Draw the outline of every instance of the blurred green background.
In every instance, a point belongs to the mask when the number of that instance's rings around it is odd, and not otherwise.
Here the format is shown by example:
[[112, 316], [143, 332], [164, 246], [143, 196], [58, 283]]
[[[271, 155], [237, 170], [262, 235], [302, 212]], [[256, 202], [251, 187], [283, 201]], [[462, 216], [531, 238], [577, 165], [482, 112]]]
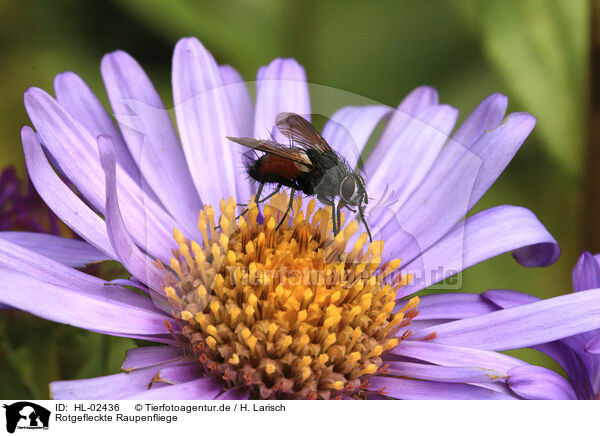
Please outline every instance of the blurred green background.
[[[461, 120], [486, 96], [496, 91], [509, 95], [509, 111], [527, 111], [538, 117], [537, 127], [506, 171], [478, 205], [477, 210], [501, 204], [522, 205], [534, 211], [562, 246], [562, 257], [553, 267], [529, 269], [517, 265], [508, 254], [474, 267], [463, 275], [464, 291], [479, 291], [491, 288], [507, 288], [525, 291], [546, 298], [570, 291], [570, 272], [581, 250], [600, 250], [590, 245], [589, 229], [583, 227], [588, 85], [590, 4], [582, 0], [430, 0], [426, 2], [389, 0], [366, 2], [356, 0], [336, 1], [297, 0], [285, 1], [183, 1], [115, 0], [100, 2], [69, 0], [0, 0], [0, 168], [15, 164], [23, 174], [24, 166], [19, 132], [22, 125], [29, 124], [22, 102], [23, 92], [32, 85], [51, 91], [55, 74], [67, 70], [76, 71], [107, 104], [98, 67], [103, 54], [119, 48], [130, 53], [143, 65], [162, 95], [167, 106], [171, 104], [170, 75], [172, 48], [181, 36], [197, 36], [221, 63], [233, 64], [247, 80], [254, 80], [256, 69], [276, 57], [293, 57], [306, 67], [309, 82], [339, 88], [395, 107], [413, 87], [425, 84], [438, 88], [441, 101], [461, 109]], [[119, 370], [125, 349], [135, 345], [132, 341], [101, 336], [69, 327], [52, 324], [21, 313], [11, 312], [0, 316], [0, 398], [48, 398], [48, 381], [104, 375]], [[517, 354], [547, 366], [553, 364], [538, 354]]]

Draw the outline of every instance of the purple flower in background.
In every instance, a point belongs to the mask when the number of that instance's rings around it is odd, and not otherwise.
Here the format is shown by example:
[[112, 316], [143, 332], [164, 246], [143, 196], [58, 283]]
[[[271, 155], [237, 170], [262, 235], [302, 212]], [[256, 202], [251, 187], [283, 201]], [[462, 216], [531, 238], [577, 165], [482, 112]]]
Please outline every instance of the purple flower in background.
[[[559, 340], [542, 343], [533, 348], [546, 354], [560, 364], [565, 371], [569, 379], [570, 385], [545, 386], [542, 390], [539, 381], [531, 381], [544, 378], [543, 368], [527, 367], [518, 367], [509, 372], [508, 386], [516, 393], [526, 398], [536, 399], [552, 397], [558, 397], [568, 399], [600, 399], [600, 328], [583, 333], [570, 335]], [[588, 294], [597, 296], [600, 288], [600, 255], [593, 255], [585, 251], [579, 258], [572, 275], [574, 296], [584, 295]], [[492, 290], [481, 295], [498, 308], [508, 308], [538, 302], [538, 298], [521, 292], [506, 290]], [[550, 327], [557, 325], [561, 321], [550, 318], [546, 318], [546, 325]], [[596, 309], [593, 315], [596, 319], [600, 319], [600, 312]], [[564, 331], [573, 326], [563, 326]], [[538, 371], [537, 375], [532, 373]]]
[[[292, 59], [278, 59], [258, 71], [255, 104], [239, 74], [229, 66], [220, 66], [196, 39], [186, 38], [176, 45], [173, 61], [173, 94], [178, 133], [154, 88], [141, 67], [127, 54], [117, 51], [103, 58], [101, 71], [118, 127], [78, 75], [63, 72], [55, 80], [56, 99], [36, 87], [25, 92], [25, 106], [35, 128], [23, 127], [22, 140], [30, 177], [43, 200], [83, 241], [56, 240], [44, 235], [0, 236], [0, 303], [52, 320], [99, 332], [164, 344], [130, 350], [119, 374], [87, 380], [54, 382], [51, 387], [53, 398], [158, 398], [165, 399], [218, 398], [520, 398], [505, 384], [510, 370], [528, 364], [494, 351], [534, 345], [600, 327], [598, 319], [590, 315], [600, 304], [597, 294], [582, 294], [500, 311], [477, 295], [447, 294], [409, 298], [411, 294], [490, 257], [509, 251], [524, 266], [551, 265], [559, 255], [558, 244], [529, 210], [513, 206], [501, 206], [463, 218], [507, 166], [536, 123], [532, 116], [523, 112], [506, 115], [507, 98], [497, 93], [485, 99], [451, 136], [458, 111], [439, 102], [436, 91], [424, 86], [411, 92], [395, 110], [382, 105], [350, 106], [335, 112], [322, 134], [353, 165], [380, 120], [388, 123], [364, 165], [368, 192], [375, 200], [368, 218], [379, 241], [368, 244], [356, 220], [347, 219], [343, 232], [333, 238], [327, 209], [317, 209], [314, 201], [295, 203], [292, 218], [277, 229], [278, 205], [288, 201], [282, 194], [260, 209], [251, 204], [245, 216], [236, 220], [236, 204], [250, 201], [254, 187], [241, 175], [243, 151], [225, 137], [265, 137], [279, 112], [312, 113], [304, 70]], [[72, 268], [101, 259], [117, 259], [133, 278], [108, 283]], [[561, 322], [558, 328], [543, 328], [539, 321], [546, 316]], [[78, 196], [57, 175], [45, 154], [77, 190]], [[543, 379], [560, 384], [564, 379], [549, 370]], [[311, 274], [308, 283], [300, 276], [303, 270]], [[145, 293], [134, 292], [123, 286], [135, 286]]]
[[13, 167], [7, 167], [0, 174], [0, 232], [11, 230], [17, 231], [47, 232], [59, 235], [59, 227], [57, 218], [47, 207], [42, 200], [37, 194], [29, 178], [25, 190], [23, 190], [22, 183], [16, 171]]

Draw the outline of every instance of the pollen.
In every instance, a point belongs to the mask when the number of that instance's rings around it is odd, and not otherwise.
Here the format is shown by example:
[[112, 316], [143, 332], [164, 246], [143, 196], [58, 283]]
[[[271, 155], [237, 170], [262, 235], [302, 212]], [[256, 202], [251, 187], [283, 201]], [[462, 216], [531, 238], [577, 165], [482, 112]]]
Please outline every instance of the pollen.
[[358, 393], [368, 377], [382, 370], [383, 356], [396, 347], [408, 334], [400, 334], [417, 312], [418, 297], [399, 310], [395, 308], [395, 297], [399, 288], [410, 282], [410, 277], [389, 277], [397, 272], [400, 260], [382, 263], [383, 241], [368, 242], [367, 234], [355, 236], [359, 226], [355, 220], [347, 224], [335, 237], [331, 234], [331, 208], [317, 209], [314, 198], [303, 210], [301, 197], [294, 200], [291, 213], [282, 221], [289, 199], [286, 194], [277, 194], [261, 208], [251, 200], [243, 216], [235, 217], [236, 200], [221, 201], [218, 221], [213, 207], [207, 206], [201, 211], [198, 219], [202, 240], [189, 241], [176, 229], [173, 236], [180, 249], [174, 251], [164, 286], [165, 293], [192, 352], [208, 376], [218, 377], [226, 386], [247, 390], [251, 399], [326, 399]]

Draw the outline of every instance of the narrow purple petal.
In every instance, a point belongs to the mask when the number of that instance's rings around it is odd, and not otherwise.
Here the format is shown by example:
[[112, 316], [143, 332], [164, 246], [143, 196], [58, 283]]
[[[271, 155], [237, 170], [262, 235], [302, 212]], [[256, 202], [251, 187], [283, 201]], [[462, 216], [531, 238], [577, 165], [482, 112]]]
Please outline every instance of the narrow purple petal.
[[365, 164], [365, 170], [367, 174], [373, 174], [379, 165], [387, 159], [387, 155], [394, 143], [396, 139], [409, 124], [419, 117], [419, 114], [431, 106], [438, 104], [438, 98], [437, 91], [433, 88], [425, 86], [421, 86], [413, 90], [400, 104], [396, 110], [392, 113], [391, 118], [376, 146], [370, 154]]
[[103, 280], [74, 269], [59, 262], [6, 239], [0, 238], [0, 267], [9, 269], [24, 274], [38, 280], [69, 288], [74, 288], [94, 296], [121, 302], [130, 305], [154, 309], [149, 299], [144, 296], [117, 286], [106, 287]]
[[[560, 248], [555, 240], [532, 212], [524, 208], [513, 206], [499, 206], [481, 212], [460, 222], [441, 239], [412, 262], [408, 262], [402, 269], [403, 274], [413, 273], [415, 279], [399, 296], [418, 291], [483, 261], [509, 251], [531, 247], [528, 258], [519, 260], [527, 266], [544, 266], [553, 263], [560, 255]], [[390, 242], [394, 248], [388, 255], [406, 258], [406, 254], [393, 246], [394, 239], [393, 235]]]
[[16, 271], [0, 268], [3, 280], [1, 285], [0, 301], [15, 308], [26, 311], [41, 318], [90, 330], [98, 330], [117, 336], [170, 334], [163, 323], [171, 317], [154, 309], [137, 307], [115, 299], [111, 299], [109, 294], [104, 295], [80, 289], [71, 289], [66, 287], [44, 282]]
[[584, 350], [585, 348], [585, 351], [591, 354], [600, 354], [600, 334], [597, 334], [591, 338], [586, 344]]
[[[240, 137], [252, 137], [254, 126], [254, 104], [247, 85], [240, 74], [232, 67], [228, 65], [220, 65], [219, 69], [225, 93], [226, 93], [233, 113], [234, 121], [237, 126], [236, 134]], [[244, 199], [250, 198], [255, 190], [253, 181], [249, 179], [238, 167], [236, 174], [236, 191], [239, 198]], [[230, 142], [230, 146], [238, 147], [238, 153], [244, 152], [236, 145]]]
[[579, 258], [572, 272], [572, 279], [574, 291], [580, 291], [589, 289], [600, 288], [600, 265], [592, 255], [588, 252], [583, 252]]
[[489, 290], [482, 293], [481, 297], [496, 305], [502, 309], [509, 308], [540, 301], [540, 298], [522, 292], [511, 290]]
[[254, 131], [254, 137], [268, 140], [271, 132], [279, 142], [288, 142], [279, 131], [274, 128], [277, 115], [283, 112], [291, 112], [301, 115], [310, 121], [311, 108], [308, 88], [304, 68], [293, 59], [275, 59], [267, 66], [260, 69], [257, 75], [256, 105]]
[[404, 261], [408, 262], [430, 247], [451, 229], [471, 208], [487, 190], [506, 166], [530, 132], [535, 122], [534, 116], [524, 113], [515, 113], [508, 116], [505, 122], [493, 130], [486, 133], [468, 150], [452, 140], [448, 143], [423, 181], [404, 204], [390, 206], [392, 222], [382, 230], [387, 242], [396, 248]]
[[71, 239], [53, 235], [29, 232], [0, 232], [0, 239], [7, 240], [68, 266], [75, 268], [83, 267], [89, 264], [109, 260], [110, 258], [91, 245], [81, 240]]
[[170, 386], [154, 388], [149, 390], [141, 391], [125, 398], [127, 399], [146, 400], [205, 400], [214, 399], [220, 392], [223, 388], [223, 385], [217, 382], [211, 377], [208, 377], [200, 379]]
[[453, 140], [467, 148], [471, 147], [485, 132], [498, 126], [503, 121], [508, 104], [508, 98], [502, 94], [496, 93], [489, 96], [483, 100], [467, 118], [457, 130], [453, 136]]
[[406, 357], [432, 363], [438, 365], [460, 367], [475, 367], [484, 368], [499, 372], [504, 373], [516, 366], [520, 366], [526, 364], [523, 361], [507, 355], [490, 351], [447, 345], [438, 344], [427, 341], [419, 341], [407, 340], [402, 342], [392, 351], [392, 355]]
[[508, 385], [513, 392], [526, 399], [541, 400], [571, 400], [578, 399], [570, 384], [561, 376], [546, 368], [530, 365], [526, 365], [511, 369], [509, 372]]
[[254, 104], [247, 85], [241, 75], [231, 65], [220, 65], [219, 69], [222, 81], [232, 109], [234, 113], [234, 118], [237, 125], [239, 135], [243, 137], [252, 137], [254, 126]]
[[[367, 175], [368, 192], [376, 198], [383, 193], [387, 185], [395, 192], [395, 199], [398, 205], [404, 203], [409, 196], [421, 182], [435, 161], [442, 147], [446, 143], [458, 117], [458, 110], [447, 105], [435, 105], [424, 110], [395, 138], [384, 160], [376, 166], [366, 166], [365, 171]], [[367, 162], [372, 158], [368, 157]]]
[[[89, 203], [97, 210], [104, 214], [105, 200], [105, 182], [104, 173], [101, 166], [95, 138], [69, 115], [56, 101], [41, 89], [31, 88], [25, 93], [25, 106], [30, 117], [37, 129], [43, 144], [47, 147], [61, 169]], [[127, 213], [124, 217], [127, 227], [140, 245], [144, 246], [153, 257], [164, 259], [176, 245], [172, 238], [172, 230], [177, 224], [160, 205], [156, 204], [122, 168], [117, 167], [117, 178], [121, 201]]]
[[444, 344], [500, 351], [527, 347], [548, 342], [600, 328], [600, 288], [561, 296], [462, 320], [455, 321], [420, 331], [415, 335], [414, 339], [424, 338], [429, 335], [436, 335], [432, 342]]
[[152, 83], [140, 65], [129, 55], [121, 50], [105, 55], [101, 65], [102, 75], [112, 107], [128, 146], [137, 163], [146, 182], [170, 213], [190, 235], [196, 235], [197, 216], [201, 208], [201, 203], [190, 174], [184, 155], [171, 119]]
[[111, 243], [119, 259], [126, 269], [138, 279], [156, 291], [161, 291], [164, 280], [164, 273], [155, 266], [154, 261], [141, 251], [135, 244], [124, 224], [117, 197], [116, 168], [115, 154], [110, 137], [99, 136], [98, 143], [101, 160], [106, 176], [106, 222]]
[[384, 377], [374, 376], [369, 379], [369, 389], [373, 391], [383, 389], [386, 395], [399, 399], [414, 400], [500, 400], [515, 399], [515, 396], [493, 390], [467, 384], [455, 383], [436, 382], [416, 380], [409, 380], [391, 377]]
[[26, 126], [21, 130], [23, 146], [28, 173], [38, 193], [43, 200], [62, 221], [85, 240], [112, 258], [116, 258], [108, 237], [105, 222], [75, 194], [71, 190], [58, 176], [50, 165], [34, 132], [30, 127]]
[[52, 399], [59, 400], [79, 400], [83, 399], [90, 400], [102, 399], [111, 400], [121, 399], [127, 397], [136, 393], [146, 391], [152, 379], [158, 372], [159, 368], [147, 368], [127, 373], [120, 373], [107, 376], [87, 379], [64, 381], [57, 381], [50, 384], [50, 395]]
[[219, 68], [211, 54], [194, 38], [184, 38], [177, 43], [174, 54], [172, 75], [175, 110], [182, 145], [194, 183], [203, 203], [217, 206], [221, 199], [232, 196], [237, 199], [239, 195], [236, 190], [236, 178], [240, 177], [243, 168], [241, 158], [242, 146], [238, 146], [228, 140], [225, 136], [240, 136], [228, 96], [224, 89]]
[[121, 366], [121, 370], [128, 372], [139, 369], [179, 360], [184, 356], [182, 348], [170, 346], [147, 346], [131, 349], [127, 351], [125, 360]]
[[350, 106], [344, 107], [333, 114], [324, 127], [322, 133], [323, 138], [336, 150], [338, 154], [348, 160], [349, 164], [354, 168], [358, 162], [371, 134], [380, 121], [389, 115], [393, 110], [386, 106], [371, 105], [373, 106]]
[[118, 163], [135, 181], [140, 182], [140, 171], [129, 150], [120, 132], [98, 99], [80, 77], [72, 72], [64, 72], [55, 77], [54, 85], [57, 101], [69, 114], [95, 137], [102, 135], [110, 136], [113, 140]]
[[188, 382], [194, 380], [201, 379], [205, 377], [202, 366], [197, 361], [179, 366], [173, 366], [161, 369], [156, 375], [153, 380], [153, 388], [156, 388], [175, 384]]
[[[549, 356], [555, 360], [565, 371], [570, 380], [573, 387], [576, 391], [579, 398], [589, 398], [594, 395], [590, 390], [590, 384], [588, 375], [589, 369], [586, 367], [592, 363], [580, 352], [584, 348], [584, 344], [592, 333], [590, 332], [560, 340], [533, 346], [532, 348]], [[482, 297], [495, 304], [502, 309], [528, 304], [533, 302], [540, 301], [539, 298], [520, 292], [508, 290], [490, 290], [483, 293]]]
[[572, 386], [576, 391], [578, 398], [585, 399], [593, 397], [593, 393], [590, 385], [588, 369], [584, 360], [574, 349], [572, 346], [568, 345], [566, 340], [561, 340], [539, 345], [532, 348], [547, 355], [555, 360], [565, 371], [569, 379]]
[[[494, 305], [482, 299], [479, 294], [465, 293], [449, 293], [447, 294], [436, 294], [421, 296], [418, 307], [419, 314], [417, 320], [442, 319], [458, 319], [467, 318], [491, 312], [496, 309]], [[396, 304], [398, 308], [402, 307], [407, 303], [401, 301]]]
[[448, 367], [409, 362], [390, 362], [387, 368], [389, 375], [415, 379], [434, 381], [440, 381], [450, 383], [480, 383], [499, 382], [504, 380], [508, 374], [482, 368], [474, 367]]

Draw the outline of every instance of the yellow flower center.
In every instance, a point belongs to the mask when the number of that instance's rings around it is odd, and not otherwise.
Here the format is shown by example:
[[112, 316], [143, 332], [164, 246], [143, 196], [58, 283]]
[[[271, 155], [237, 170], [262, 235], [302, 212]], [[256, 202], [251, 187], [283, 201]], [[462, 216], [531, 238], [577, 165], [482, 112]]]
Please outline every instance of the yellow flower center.
[[394, 311], [396, 290], [410, 282], [410, 277], [397, 276], [388, 283], [383, 280], [399, 268], [399, 259], [381, 265], [382, 241], [375, 241], [367, 245], [367, 234], [360, 235], [351, 250], [346, 250], [347, 241], [357, 232], [358, 224], [354, 220], [335, 237], [331, 233], [330, 207], [316, 210], [314, 198], [301, 212], [301, 198], [294, 200], [292, 215], [277, 228], [289, 200], [286, 194], [279, 194], [263, 207], [261, 221], [257, 205], [251, 202], [245, 215], [236, 220], [234, 199], [222, 200], [220, 221], [216, 227], [214, 210], [209, 205], [199, 214], [199, 227], [204, 238], [200, 243], [187, 240], [175, 229], [175, 238], [180, 248], [171, 261], [171, 273], [164, 289], [172, 306], [174, 316], [182, 322], [182, 334], [188, 339], [191, 349], [208, 374], [218, 377], [229, 386], [248, 390], [252, 399], [335, 398], [342, 394], [353, 395], [363, 388], [364, 377], [382, 371], [382, 355], [397, 346], [403, 338], [395, 335], [416, 315], [417, 297], [399, 311]]

